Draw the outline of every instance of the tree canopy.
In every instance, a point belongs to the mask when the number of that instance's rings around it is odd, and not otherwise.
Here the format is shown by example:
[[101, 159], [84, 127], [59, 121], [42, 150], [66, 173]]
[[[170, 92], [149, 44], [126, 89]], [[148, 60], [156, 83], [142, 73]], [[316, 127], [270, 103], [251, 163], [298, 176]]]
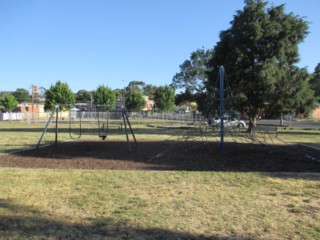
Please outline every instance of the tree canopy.
[[238, 11], [231, 23], [231, 27], [220, 34], [220, 40], [214, 48], [214, 55], [209, 63], [213, 70], [209, 72], [209, 80], [207, 87], [209, 99], [214, 96], [215, 88], [214, 82], [216, 81], [219, 67], [223, 65], [225, 69], [227, 78], [232, 95], [226, 97], [233, 98], [233, 105], [238, 111], [247, 113], [250, 118], [250, 127], [252, 127], [259, 110], [267, 108], [269, 103], [280, 102], [285, 106], [289, 105], [287, 101], [288, 97], [282, 93], [289, 91], [292, 98], [297, 94], [299, 89], [303, 84], [296, 83], [292, 76], [297, 68], [293, 65], [299, 61], [298, 49], [298, 45], [307, 36], [308, 24], [301, 18], [291, 13], [286, 15], [284, 5], [270, 7], [266, 9], [267, 3], [260, 0], [246, 0], [244, 10]]
[[[74, 93], [70, 90], [69, 85], [66, 83], [62, 83], [61, 81], [57, 81], [55, 85], [51, 85], [51, 86], [45, 93], [45, 104], [44, 109], [46, 110], [50, 110], [54, 108], [57, 104], [74, 104], [75, 102], [75, 97]], [[62, 109], [62, 106], [60, 106], [60, 109]]]
[[100, 85], [93, 94], [94, 102], [95, 104], [100, 105], [106, 105], [107, 107], [107, 109], [112, 109], [115, 107], [116, 95], [114, 91], [110, 88], [103, 85]]
[[29, 91], [23, 88], [17, 88], [15, 92], [13, 92], [13, 96], [15, 96], [15, 98], [16, 98], [18, 102], [22, 103], [23, 102], [30, 102], [31, 100], [30, 96]]
[[89, 102], [94, 99], [92, 99], [93, 96], [91, 92], [87, 90], [81, 89], [83, 90], [80, 90], [77, 92], [75, 98], [76, 96], [76, 102], [84, 103]]
[[16, 108], [18, 103], [17, 99], [15, 98], [16, 97], [10, 94], [6, 94], [8, 95], [4, 95], [0, 100], [0, 106], [4, 108], [5, 111], [10, 112]]
[[315, 93], [315, 95], [318, 101], [320, 101], [320, 62], [316, 67], [313, 74], [312, 75], [311, 80], [310, 78], [310, 83], [311, 87], [314, 91]]
[[154, 97], [154, 95], [158, 87], [154, 85], [150, 84], [146, 84], [148, 85], [143, 86], [143, 94], [147, 96], [149, 96], [150, 99], [153, 99]]
[[208, 66], [208, 62], [212, 57], [213, 53], [212, 49], [207, 50], [203, 49], [199, 49], [191, 53], [190, 60], [185, 60], [180, 66], [180, 72], [176, 73], [173, 78], [171, 86], [175, 89], [183, 89], [191, 93], [202, 91], [204, 86], [204, 83], [207, 79], [207, 72], [211, 68]]
[[168, 86], [160, 86], [155, 93], [154, 98], [156, 108], [161, 112], [170, 112], [174, 110], [175, 94], [174, 90], [172, 87]]
[[146, 101], [142, 92], [138, 89], [135, 89], [131, 92], [127, 93], [125, 103], [127, 110], [132, 111], [141, 111], [146, 105]]

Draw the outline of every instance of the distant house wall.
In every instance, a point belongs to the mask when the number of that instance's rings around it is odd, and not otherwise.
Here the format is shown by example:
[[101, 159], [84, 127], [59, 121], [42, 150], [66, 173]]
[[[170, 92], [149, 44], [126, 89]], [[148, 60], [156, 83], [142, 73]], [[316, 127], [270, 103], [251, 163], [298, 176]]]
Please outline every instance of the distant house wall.
[[320, 119], [320, 107], [318, 107], [313, 111], [312, 116], [312, 118]]
[[26, 113], [43, 113], [44, 111], [44, 105], [42, 104], [33, 104], [33, 105], [29, 103], [30, 104], [18, 104], [16, 112], [19, 111], [17, 112]]

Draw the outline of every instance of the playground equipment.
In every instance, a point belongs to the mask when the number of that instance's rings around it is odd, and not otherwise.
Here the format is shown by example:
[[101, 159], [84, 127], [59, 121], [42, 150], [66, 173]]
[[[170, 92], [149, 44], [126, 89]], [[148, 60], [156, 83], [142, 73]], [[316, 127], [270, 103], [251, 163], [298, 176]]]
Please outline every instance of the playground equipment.
[[51, 122], [54, 115], [56, 112], [56, 119], [55, 136], [55, 145], [57, 145], [58, 135], [58, 115], [59, 107], [57, 104], [52, 111], [51, 115], [50, 115], [49, 119], [46, 124], [46, 125], [38, 142], [36, 146], [36, 149], [38, 149], [40, 145], [43, 138], [43, 137], [47, 131], [50, 121]]
[[252, 132], [248, 132], [245, 122], [239, 121], [235, 124], [230, 124], [224, 121], [225, 118], [232, 119], [240, 119], [240, 114], [236, 109], [241, 109], [238, 105], [238, 103], [234, 97], [232, 89], [228, 83], [224, 67], [221, 66], [217, 75], [217, 81], [210, 87], [211, 93], [208, 100], [210, 105], [209, 106], [210, 110], [209, 111], [211, 115], [208, 120], [211, 119], [217, 119], [218, 124], [209, 124], [205, 128], [201, 122], [198, 123], [194, 122], [194, 128], [190, 128], [185, 132], [183, 137], [181, 137], [176, 141], [186, 141], [195, 138], [196, 135], [206, 139], [212, 139], [219, 144], [221, 151], [224, 151], [224, 146], [225, 140], [240, 143], [246, 143], [263, 144], [265, 145], [270, 144], [285, 143], [278, 137], [277, 126], [272, 126], [268, 127], [259, 125], [255, 126], [252, 130]]
[[79, 130], [78, 135], [74, 137], [72, 134], [72, 120], [75, 119], [75, 118], [77, 114], [78, 109], [71, 109], [69, 112], [69, 134], [70, 138], [75, 140], [81, 138], [82, 132], [82, 115], [80, 111], [79, 124]]
[[108, 132], [109, 128], [109, 123], [110, 113], [109, 111], [105, 112], [106, 116], [106, 120], [107, 120], [106, 122], [102, 122], [100, 118], [101, 118], [100, 115], [103, 112], [99, 111], [97, 112], [98, 118], [98, 133], [99, 133], [98, 135], [101, 140], [105, 140], [107, 137]]
[[43, 132], [36, 147], [39, 148], [43, 138], [48, 129], [49, 124], [53, 121], [54, 114], [56, 113], [55, 138], [54, 144], [57, 145], [58, 140], [59, 116], [60, 113], [60, 124], [64, 124], [68, 123], [69, 129], [69, 137], [74, 140], [80, 139], [84, 134], [89, 135], [96, 135], [102, 140], [106, 140], [109, 133], [110, 123], [110, 117], [113, 116], [117, 119], [112, 120], [112, 124], [120, 124], [122, 130], [122, 124], [124, 128], [129, 151], [131, 151], [131, 145], [129, 136], [131, 132], [131, 134], [136, 147], [137, 147], [137, 141], [129, 119], [124, 108], [120, 111], [111, 111], [107, 110], [107, 106], [98, 105], [94, 108], [98, 111], [96, 112], [85, 112], [80, 110], [76, 108], [71, 108], [71, 106], [68, 106], [70, 110], [67, 112], [59, 112], [59, 110], [62, 106], [57, 105], [52, 112]]

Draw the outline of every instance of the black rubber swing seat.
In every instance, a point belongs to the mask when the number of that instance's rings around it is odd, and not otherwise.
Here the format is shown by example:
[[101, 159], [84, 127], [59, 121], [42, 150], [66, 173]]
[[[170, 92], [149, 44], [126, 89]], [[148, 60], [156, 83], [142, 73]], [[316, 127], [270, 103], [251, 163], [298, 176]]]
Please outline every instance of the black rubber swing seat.
[[103, 136], [99, 136], [101, 140], [105, 140], [107, 136], [105, 135], [101, 135]]

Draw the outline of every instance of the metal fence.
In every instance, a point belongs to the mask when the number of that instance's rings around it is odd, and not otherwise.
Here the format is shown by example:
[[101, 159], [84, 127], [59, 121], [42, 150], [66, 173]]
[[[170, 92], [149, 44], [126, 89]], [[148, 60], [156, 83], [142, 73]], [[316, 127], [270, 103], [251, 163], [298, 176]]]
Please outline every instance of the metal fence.
[[[160, 121], [166, 120], [170, 121], [173, 120], [177, 121], [186, 122], [205, 121], [205, 117], [198, 113], [161, 113], [139, 112], [127, 112], [127, 116], [133, 121], [137, 122], [142, 121], [146, 119], [152, 119], [155, 121], [159, 120]], [[96, 121], [99, 119], [104, 120], [108, 119], [113, 120], [122, 120], [122, 112], [118, 111], [95, 112], [75, 111], [71, 110], [69, 111], [59, 111], [58, 118], [59, 121], [66, 121], [80, 119], [80, 118], [84, 121]], [[31, 113], [27, 112], [25, 113], [0, 113], [0, 121], [19, 121], [29, 123], [42, 123], [47, 122], [50, 117], [50, 112], [38, 113]]]

